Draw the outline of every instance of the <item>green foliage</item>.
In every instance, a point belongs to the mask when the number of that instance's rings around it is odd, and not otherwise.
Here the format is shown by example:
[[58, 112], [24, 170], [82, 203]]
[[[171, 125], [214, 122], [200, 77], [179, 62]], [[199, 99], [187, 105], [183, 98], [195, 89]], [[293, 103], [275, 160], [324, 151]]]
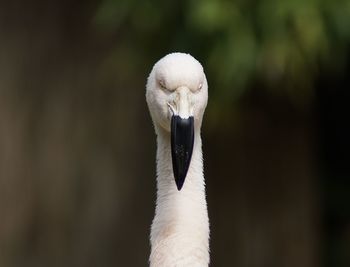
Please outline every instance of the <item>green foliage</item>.
[[130, 56], [141, 64], [150, 65], [161, 56], [171, 51], [183, 51], [191, 53], [204, 64], [211, 86], [212, 101], [219, 100], [223, 103], [231, 103], [236, 100], [250, 88], [254, 83], [274, 93], [287, 95], [295, 105], [308, 103], [313, 94], [313, 82], [321, 66], [341, 70], [347, 46], [350, 40], [350, 1], [312, 0], [308, 1], [296, 0], [234, 1], [218, 0], [165, 1], [155, 0], [137, 1], [115, 0], [103, 0], [96, 14], [95, 21], [98, 30], [106, 32], [122, 31], [121, 38], [117, 40], [116, 49], [127, 47], [128, 53], [123, 53], [124, 57]]

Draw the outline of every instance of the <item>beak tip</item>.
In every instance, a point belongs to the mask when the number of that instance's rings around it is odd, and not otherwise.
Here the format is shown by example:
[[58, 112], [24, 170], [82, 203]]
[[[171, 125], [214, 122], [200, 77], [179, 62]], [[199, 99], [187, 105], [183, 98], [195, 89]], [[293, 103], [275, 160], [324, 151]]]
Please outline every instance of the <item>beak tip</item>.
[[178, 191], [181, 191], [182, 188], [184, 183], [184, 179], [175, 179], [176, 184]]

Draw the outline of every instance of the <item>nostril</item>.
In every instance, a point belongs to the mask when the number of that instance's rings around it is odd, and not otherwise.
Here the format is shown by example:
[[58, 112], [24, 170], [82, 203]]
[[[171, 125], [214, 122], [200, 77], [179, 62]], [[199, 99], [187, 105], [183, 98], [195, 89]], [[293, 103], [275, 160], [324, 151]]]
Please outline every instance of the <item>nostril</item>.
[[175, 109], [173, 105], [171, 105], [168, 101], [167, 104], [169, 108], [169, 109], [173, 115], [177, 115], [176, 109]]

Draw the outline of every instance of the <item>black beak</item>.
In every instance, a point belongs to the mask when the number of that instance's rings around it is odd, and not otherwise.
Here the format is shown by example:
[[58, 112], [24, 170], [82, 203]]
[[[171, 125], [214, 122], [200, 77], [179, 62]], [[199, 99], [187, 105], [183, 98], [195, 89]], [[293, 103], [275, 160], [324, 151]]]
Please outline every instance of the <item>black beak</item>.
[[180, 191], [184, 183], [189, 167], [191, 160], [193, 148], [194, 140], [194, 119], [191, 115], [188, 119], [183, 119], [177, 115], [173, 115], [171, 121], [171, 148], [173, 169], [176, 185], [179, 191]]

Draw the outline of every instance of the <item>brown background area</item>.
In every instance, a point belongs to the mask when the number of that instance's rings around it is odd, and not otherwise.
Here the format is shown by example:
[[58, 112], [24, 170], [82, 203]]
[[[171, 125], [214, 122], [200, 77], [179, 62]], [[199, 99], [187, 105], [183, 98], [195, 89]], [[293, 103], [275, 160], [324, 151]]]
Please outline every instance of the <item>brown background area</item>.
[[[147, 266], [149, 250], [148, 237], [155, 204], [155, 136], [145, 101], [145, 82], [151, 67], [158, 58], [177, 46], [153, 41], [165, 37], [157, 32], [138, 46], [129, 46], [145, 36], [133, 31], [128, 22], [121, 22], [118, 27], [109, 31], [101, 31], [94, 25], [94, 16], [101, 2], [67, 1], [2, 1], [0, 13], [0, 266]], [[235, 102], [222, 104], [215, 96], [218, 89], [210, 83], [213, 73], [208, 72], [210, 99], [203, 130], [205, 169], [211, 230], [212, 266], [300, 267], [333, 266], [348, 266], [350, 241], [348, 140], [347, 89], [350, 84], [346, 74], [350, 72], [345, 63], [344, 74], [330, 73], [321, 67], [313, 86], [315, 90], [314, 98], [301, 107], [294, 105], [287, 95], [269, 91], [259, 77], [246, 87], [251, 88]], [[202, 57], [198, 44], [193, 44], [189, 50]]]

